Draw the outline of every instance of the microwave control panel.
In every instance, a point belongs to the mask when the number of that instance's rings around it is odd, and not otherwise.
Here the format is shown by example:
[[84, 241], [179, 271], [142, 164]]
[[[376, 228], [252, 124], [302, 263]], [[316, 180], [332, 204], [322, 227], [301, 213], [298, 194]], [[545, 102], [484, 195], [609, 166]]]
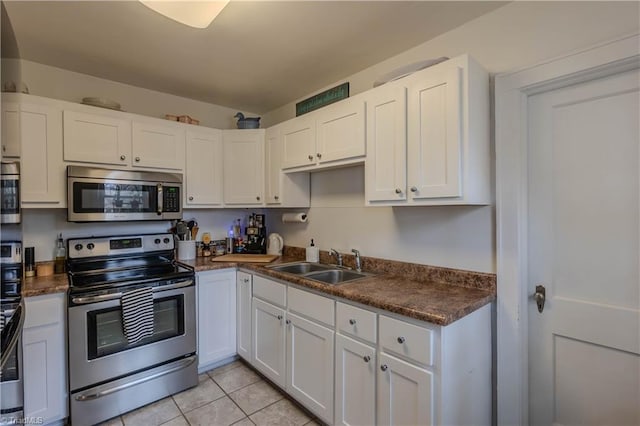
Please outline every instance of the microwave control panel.
[[165, 212], [180, 212], [180, 188], [176, 186], [163, 186], [163, 203], [162, 210]]

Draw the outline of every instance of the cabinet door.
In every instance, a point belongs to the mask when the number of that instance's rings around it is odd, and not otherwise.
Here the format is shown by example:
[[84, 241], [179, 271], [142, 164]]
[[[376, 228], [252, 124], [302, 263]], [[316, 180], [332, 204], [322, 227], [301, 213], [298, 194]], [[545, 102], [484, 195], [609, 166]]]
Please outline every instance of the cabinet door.
[[376, 367], [376, 353], [374, 348], [344, 336], [337, 334], [336, 339], [335, 394], [335, 425], [375, 425], [375, 406], [376, 400], [375, 389]]
[[42, 418], [44, 424], [64, 419], [68, 414], [67, 372], [65, 310], [63, 294], [26, 298], [26, 315], [23, 333], [23, 367], [24, 389], [24, 414], [26, 418]]
[[377, 407], [378, 425], [430, 425], [434, 424], [433, 395], [433, 373], [429, 371], [405, 362], [384, 353], [380, 353], [377, 383]]
[[284, 389], [286, 384], [285, 375], [285, 353], [286, 343], [285, 316], [285, 311], [282, 309], [260, 300], [254, 297], [252, 300], [252, 326], [253, 366], [261, 372], [273, 382]]
[[316, 139], [315, 114], [306, 114], [308, 115], [289, 120], [281, 125], [282, 151], [282, 169], [295, 167], [313, 165], [316, 161]]
[[236, 354], [236, 275], [235, 270], [201, 272], [197, 274], [198, 296], [198, 364], [201, 371], [207, 366]]
[[236, 302], [237, 324], [236, 330], [237, 338], [237, 354], [251, 363], [251, 357], [252, 353], [251, 349], [252, 345], [251, 327], [252, 323], [251, 319], [252, 313], [251, 305], [252, 297], [252, 275], [239, 271], [237, 273], [236, 292]]
[[21, 177], [22, 203], [23, 207], [39, 208], [66, 207], [66, 168], [63, 162], [62, 119], [62, 111], [49, 106], [22, 103], [20, 107], [20, 137], [22, 145]]
[[287, 352], [288, 356], [287, 365], [287, 392], [299, 401], [326, 423], [331, 424], [333, 420], [333, 390], [334, 370], [333, 366], [334, 348], [334, 331], [302, 318], [294, 314], [288, 313], [287, 320], [288, 325]]
[[185, 131], [172, 126], [164, 126], [156, 124], [134, 122], [132, 127], [133, 131], [132, 136], [132, 152], [133, 160], [131, 164], [135, 167], [155, 168], [179, 170], [183, 170], [184, 166], [185, 140]]
[[266, 129], [265, 140], [265, 160], [266, 178], [265, 180], [266, 186], [265, 190], [266, 204], [277, 205], [281, 204], [282, 184], [282, 140], [280, 136], [280, 130], [277, 126]]
[[223, 134], [224, 146], [224, 200], [225, 204], [254, 206], [263, 204], [264, 180], [264, 130], [224, 130]]
[[316, 130], [317, 134], [316, 144], [317, 150], [315, 154], [319, 163], [348, 159], [365, 155], [365, 106], [363, 98], [359, 97], [354, 99], [347, 99], [318, 111], [316, 121]]
[[442, 67], [420, 74], [421, 78], [411, 80], [408, 87], [408, 185], [411, 199], [450, 197], [458, 197], [462, 195], [462, 171], [461, 167], [462, 121], [462, 69], [454, 65], [449, 67]]
[[218, 206], [222, 205], [223, 167], [223, 157], [222, 132], [217, 129], [210, 132], [194, 132], [188, 131], [186, 137], [186, 157], [185, 180], [186, 187], [185, 196], [185, 206], [191, 208]]
[[106, 116], [69, 111], [64, 111], [64, 160], [68, 161], [98, 163], [125, 166], [131, 164], [131, 122], [128, 120]]
[[367, 148], [367, 156], [365, 164], [365, 174], [366, 198], [367, 202], [386, 201], [399, 201], [406, 200], [407, 139], [406, 134], [406, 88], [402, 86], [383, 86], [373, 90], [367, 96], [366, 106], [367, 112], [367, 130], [366, 134]]
[[20, 157], [20, 119], [19, 115], [20, 107], [18, 102], [2, 102], [2, 115], [1, 120], [2, 126], [2, 132], [1, 136], [2, 140], [2, 158], [11, 157], [16, 158]]

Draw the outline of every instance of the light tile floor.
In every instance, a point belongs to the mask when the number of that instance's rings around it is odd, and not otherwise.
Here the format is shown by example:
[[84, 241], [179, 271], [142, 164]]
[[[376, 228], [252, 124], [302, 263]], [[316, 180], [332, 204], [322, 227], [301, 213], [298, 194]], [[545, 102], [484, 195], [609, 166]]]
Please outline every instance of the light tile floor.
[[192, 425], [249, 426], [253, 425], [264, 426], [314, 426], [322, 424], [310, 414], [291, 401], [288, 397], [246, 365], [243, 361], [239, 360], [199, 375], [199, 386], [145, 406], [104, 423], [103, 426], [141, 425], [148, 426], [185, 426]]

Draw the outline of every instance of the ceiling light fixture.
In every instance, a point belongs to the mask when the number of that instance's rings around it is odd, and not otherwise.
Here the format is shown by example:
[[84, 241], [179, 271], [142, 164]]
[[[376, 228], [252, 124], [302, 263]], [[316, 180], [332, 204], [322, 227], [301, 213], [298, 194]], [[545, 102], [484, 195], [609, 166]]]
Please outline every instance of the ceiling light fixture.
[[173, 1], [151, 0], [140, 0], [140, 2], [152, 10], [180, 23], [196, 28], [207, 28], [216, 17], [224, 8], [228, 4], [230, 0], [213, 1]]

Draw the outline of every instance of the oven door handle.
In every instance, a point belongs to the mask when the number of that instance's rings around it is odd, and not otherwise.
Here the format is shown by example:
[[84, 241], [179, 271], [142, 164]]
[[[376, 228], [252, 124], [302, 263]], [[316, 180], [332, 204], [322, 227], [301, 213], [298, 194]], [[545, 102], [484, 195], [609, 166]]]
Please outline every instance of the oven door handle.
[[75, 401], [89, 401], [101, 398], [122, 390], [150, 381], [183, 369], [187, 367], [197, 360], [196, 355], [180, 360], [172, 364], [170, 368], [156, 372], [156, 373], [110, 388], [98, 391], [94, 393], [82, 394], [75, 397]]
[[[117, 293], [112, 293], [100, 295], [93, 296], [77, 297], [72, 297], [72, 302], [79, 305], [86, 304], [95, 303], [105, 301], [119, 299], [124, 295], [121, 291]], [[186, 287], [193, 285], [193, 280], [186, 280], [180, 282], [159, 287], [153, 287], [153, 293], [164, 291]]]
[[25, 302], [23, 299], [14, 312], [12, 318], [6, 325], [3, 331], [6, 333], [11, 333], [8, 338], [8, 342], [2, 352], [0, 359], [0, 369], [4, 367], [16, 346], [20, 337], [21, 336], [25, 319]]

